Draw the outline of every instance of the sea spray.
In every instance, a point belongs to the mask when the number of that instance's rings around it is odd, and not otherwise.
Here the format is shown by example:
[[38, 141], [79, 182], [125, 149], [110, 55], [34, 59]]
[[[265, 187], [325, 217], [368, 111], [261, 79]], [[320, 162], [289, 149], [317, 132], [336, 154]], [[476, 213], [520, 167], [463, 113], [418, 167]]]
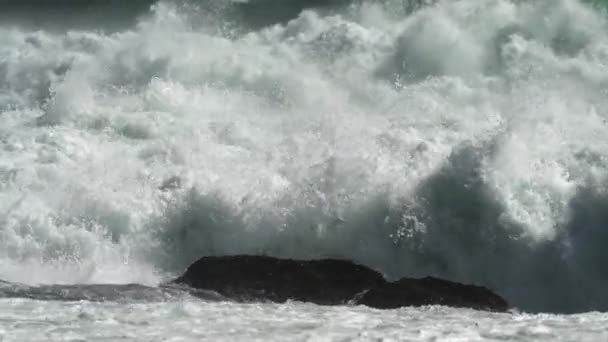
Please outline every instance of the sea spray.
[[405, 1], [295, 2], [278, 17], [263, 17], [265, 7], [277, 3], [159, 2], [133, 13], [128, 24], [100, 23], [96, 29], [66, 21], [53, 27], [0, 24], [0, 279], [29, 283], [156, 283], [177, 274], [199, 256], [247, 253], [306, 258], [332, 257], [351, 259], [383, 271], [389, 277], [433, 275], [488, 286], [526, 310], [577, 311], [608, 308], [606, 261], [606, 211], [608, 49], [607, 16], [587, 2], [572, 0], [549, 1], [464, 0], [421, 3]]

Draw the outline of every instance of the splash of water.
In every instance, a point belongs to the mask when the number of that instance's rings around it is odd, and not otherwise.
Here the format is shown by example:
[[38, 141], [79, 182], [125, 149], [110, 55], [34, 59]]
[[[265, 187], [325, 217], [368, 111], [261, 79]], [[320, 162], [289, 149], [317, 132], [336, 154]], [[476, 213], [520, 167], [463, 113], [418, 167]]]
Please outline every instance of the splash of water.
[[0, 25], [0, 278], [27, 283], [155, 283], [182, 270], [191, 261], [204, 254], [257, 253], [306, 258], [329, 256], [353, 259], [376, 268], [393, 277], [430, 274], [490, 286], [522, 308], [532, 310], [575, 311], [608, 308], [606, 254], [602, 249], [608, 237], [606, 178], [608, 167], [607, 109], [608, 19], [602, 11], [578, 0], [515, 2], [503, 0], [404, 1], [320, 3], [286, 6], [279, 17], [260, 19], [274, 5], [270, 2], [231, 3], [157, 3], [130, 27], [32, 29], [25, 26]]

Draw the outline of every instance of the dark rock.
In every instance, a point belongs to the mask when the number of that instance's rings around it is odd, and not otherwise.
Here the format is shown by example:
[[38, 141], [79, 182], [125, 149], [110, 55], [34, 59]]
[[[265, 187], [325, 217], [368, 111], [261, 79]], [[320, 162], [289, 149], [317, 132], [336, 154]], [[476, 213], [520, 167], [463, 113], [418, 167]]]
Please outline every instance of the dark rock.
[[182, 277], [178, 278], [174, 282], [191, 286], [198, 289], [213, 290], [226, 297], [241, 300], [268, 300], [278, 302], [283, 302], [290, 299], [328, 305], [335, 304], [344, 304], [361, 292], [384, 283], [384, 279], [381, 274], [365, 267], [347, 261], [335, 260], [322, 260], [304, 261], [280, 259], [262, 256], [228, 256], [226, 257], [203, 257], [190, 266]]
[[214, 291], [227, 298], [240, 301], [252, 301], [267, 300], [277, 302], [294, 300], [326, 305], [349, 304], [360, 304], [383, 309], [397, 308], [406, 306], [441, 305], [496, 311], [507, 311], [509, 307], [506, 301], [486, 288], [470, 285], [465, 285], [435, 278], [412, 279], [404, 278], [395, 282], [387, 282], [381, 274], [368, 268], [348, 261], [327, 259], [309, 261], [281, 259], [263, 256], [226, 256], [224, 257], [203, 257], [190, 266], [184, 274], [171, 283], [186, 285], [199, 290], [209, 290]]
[[471, 308], [479, 310], [500, 311], [507, 311], [509, 307], [508, 303], [501, 297], [495, 294], [487, 288], [471, 285], [465, 285], [431, 277], [427, 277], [422, 279], [414, 279], [404, 278], [398, 281], [384, 284], [371, 289], [359, 298], [357, 303], [376, 308], [387, 309], [392, 309], [405, 306], [440, 305], [455, 307], [462, 307]]

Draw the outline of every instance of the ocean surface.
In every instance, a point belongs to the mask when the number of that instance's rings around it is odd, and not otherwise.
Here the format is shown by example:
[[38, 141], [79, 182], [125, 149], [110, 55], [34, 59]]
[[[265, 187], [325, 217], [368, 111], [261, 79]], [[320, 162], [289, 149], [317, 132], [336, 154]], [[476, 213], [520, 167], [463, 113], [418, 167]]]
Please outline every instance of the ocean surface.
[[[608, 3], [597, 0], [156, 0], [0, 0], [0, 341], [217, 341], [221, 340], [334, 341], [358, 340], [465, 341], [608, 341], [608, 127]], [[432, 276], [485, 286], [506, 298], [516, 309], [506, 315], [438, 307], [380, 311], [362, 307], [323, 307], [306, 304], [238, 304], [196, 299], [181, 291], [158, 288], [203, 255], [260, 254], [291, 258], [342, 258], [380, 270], [388, 278]]]

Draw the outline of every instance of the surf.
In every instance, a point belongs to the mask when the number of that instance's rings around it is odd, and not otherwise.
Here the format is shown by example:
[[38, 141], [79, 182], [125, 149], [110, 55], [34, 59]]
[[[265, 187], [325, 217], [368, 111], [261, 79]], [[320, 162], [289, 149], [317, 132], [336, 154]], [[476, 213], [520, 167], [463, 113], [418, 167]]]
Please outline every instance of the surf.
[[[515, 306], [531, 311], [575, 312], [608, 309], [606, 261], [606, 183], [608, 142], [606, 132], [608, 43], [606, 12], [597, 4], [574, 0], [545, 1], [463, 0], [459, 1], [392, 1], [284, 2], [274, 18], [263, 15], [280, 4], [270, 1], [228, 2], [138, 2], [122, 12], [118, 2], [59, 4], [57, 11], [19, 12], [16, 6], [10, 19], [0, 26], [0, 279], [27, 284], [140, 284], [154, 286], [181, 273], [193, 261], [204, 255], [259, 254], [295, 259], [343, 258], [380, 270], [389, 279], [432, 276], [493, 288]], [[115, 22], [100, 13], [123, 13]]]

